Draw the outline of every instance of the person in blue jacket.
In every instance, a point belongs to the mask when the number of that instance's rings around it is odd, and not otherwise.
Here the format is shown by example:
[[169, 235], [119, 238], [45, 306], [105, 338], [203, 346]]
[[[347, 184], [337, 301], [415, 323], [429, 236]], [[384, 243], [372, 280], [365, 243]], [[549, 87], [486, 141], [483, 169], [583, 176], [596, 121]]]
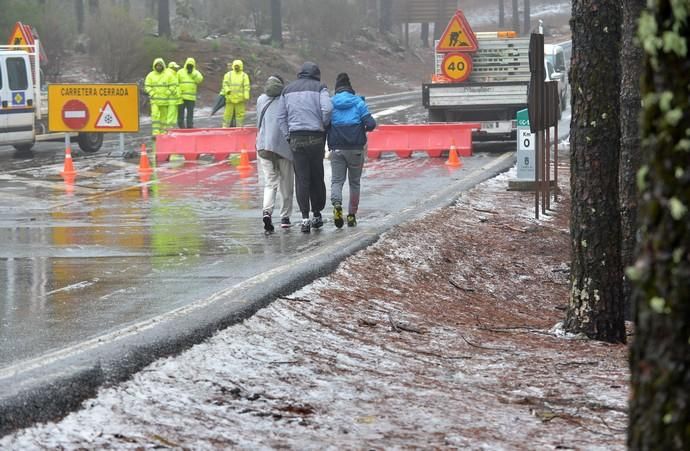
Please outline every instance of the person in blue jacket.
[[333, 110], [327, 136], [328, 144], [331, 153], [330, 157], [332, 177], [331, 186], [331, 200], [333, 207], [334, 225], [340, 229], [344, 224], [342, 205], [342, 193], [346, 176], [349, 183], [349, 202], [347, 218], [347, 225], [351, 227], [357, 224], [356, 219], [360, 198], [360, 180], [366, 156], [367, 132], [374, 130], [377, 123], [371, 114], [363, 97], [356, 95], [347, 73], [339, 73], [336, 79], [335, 94], [332, 98]]

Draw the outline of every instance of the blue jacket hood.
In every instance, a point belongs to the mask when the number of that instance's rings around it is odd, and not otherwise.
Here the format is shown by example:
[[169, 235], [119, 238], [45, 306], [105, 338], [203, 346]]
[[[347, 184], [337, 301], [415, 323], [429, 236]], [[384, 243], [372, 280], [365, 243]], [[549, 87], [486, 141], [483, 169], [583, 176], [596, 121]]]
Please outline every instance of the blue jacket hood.
[[332, 101], [334, 109], [341, 110], [346, 110], [354, 107], [358, 104], [361, 99], [359, 96], [354, 95], [349, 92], [341, 92], [332, 97]]

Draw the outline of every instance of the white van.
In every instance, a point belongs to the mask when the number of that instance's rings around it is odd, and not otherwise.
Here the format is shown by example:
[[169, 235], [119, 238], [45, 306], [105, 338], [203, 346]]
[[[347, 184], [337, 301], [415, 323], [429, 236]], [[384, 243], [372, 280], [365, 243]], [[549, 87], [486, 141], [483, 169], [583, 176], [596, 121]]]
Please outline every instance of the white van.
[[[48, 115], [47, 92], [41, 89], [41, 71], [31, 63], [40, 60], [37, 54], [27, 51], [17, 50], [10, 46], [0, 46], [0, 145], [12, 145], [19, 151], [27, 151], [31, 149], [36, 141], [58, 141], [65, 138], [65, 133], [48, 133], [47, 126]], [[95, 152], [99, 150], [103, 141], [103, 133], [74, 133], [80, 148], [86, 152]], [[34, 46], [26, 46], [29, 51], [39, 47], [38, 43]]]
[[567, 104], [569, 91], [569, 84], [567, 71], [564, 51], [562, 47], [558, 45], [546, 44], [544, 46], [544, 52], [546, 68], [546, 73], [547, 81], [557, 81], [560, 100], [561, 110], [564, 110]]

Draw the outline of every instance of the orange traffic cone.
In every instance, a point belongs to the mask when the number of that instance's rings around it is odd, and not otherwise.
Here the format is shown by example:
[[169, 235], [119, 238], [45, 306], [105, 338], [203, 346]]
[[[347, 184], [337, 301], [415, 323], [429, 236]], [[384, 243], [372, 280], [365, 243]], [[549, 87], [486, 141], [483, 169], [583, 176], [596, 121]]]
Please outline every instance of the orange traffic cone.
[[74, 179], [76, 172], [74, 167], [72, 158], [71, 153], [71, 148], [67, 146], [65, 153], [64, 167], [61, 175], [66, 178], [70, 178]]
[[75, 188], [75, 176], [73, 175], [64, 175], [63, 178], [65, 185], [65, 192], [70, 195], [74, 194]]
[[452, 143], [450, 148], [449, 151], [448, 159], [445, 164], [452, 167], [456, 167], [457, 168], [462, 167], [462, 162], [459, 157], [456, 147], [454, 143]]
[[139, 173], [149, 173], [153, 171], [153, 169], [151, 168], [147, 154], [146, 148], [146, 144], [142, 144], [141, 149], [140, 156]]
[[240, 156], [240, 162], [238, 166], [237, 165], [237, 169], [242, 170], [247, 170], [252, 168], [252, 166], [250, 165], [248, 152], [242, 148]]

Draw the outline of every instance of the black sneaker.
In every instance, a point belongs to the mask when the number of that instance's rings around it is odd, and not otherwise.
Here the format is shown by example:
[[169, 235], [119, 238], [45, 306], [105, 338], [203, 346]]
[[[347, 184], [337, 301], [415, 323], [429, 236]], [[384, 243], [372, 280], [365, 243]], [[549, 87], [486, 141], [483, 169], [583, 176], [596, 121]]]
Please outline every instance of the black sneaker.
[[350, 227], [356, 226], [357, 224], [356, 218], [354, 214], [348, 214], [347, 217], [347, 225]]
[[306, 219], [302, 219], [301, 228], [301, 232], [306, 233], [310, 233], [311, 229], [311, 222], [307, 217]]
[[291, 223], [289, 217], [284, 217], [282, 218], [281, 219], [281, 227], [283, 228], [287, 228], [291, 227], [292, 224]]
[[341, 228], [344, 224], [342, 208], [340, 203], [335, 203], [334, 206], [333, 213], [334, 223], [337, 228]]
[[314, 216], [312, 220], [311, 225], [314, 229], [318, 229], [322, 227], [323, 225], [323, 223], [322, 216]]
[[263, 213], [263, 217], [264, 229], [266, 232], [272, 232], [274, 231], [274, 227], [272, 223], [272, 220], [271, 215], [268, 211], [264, 211]]

